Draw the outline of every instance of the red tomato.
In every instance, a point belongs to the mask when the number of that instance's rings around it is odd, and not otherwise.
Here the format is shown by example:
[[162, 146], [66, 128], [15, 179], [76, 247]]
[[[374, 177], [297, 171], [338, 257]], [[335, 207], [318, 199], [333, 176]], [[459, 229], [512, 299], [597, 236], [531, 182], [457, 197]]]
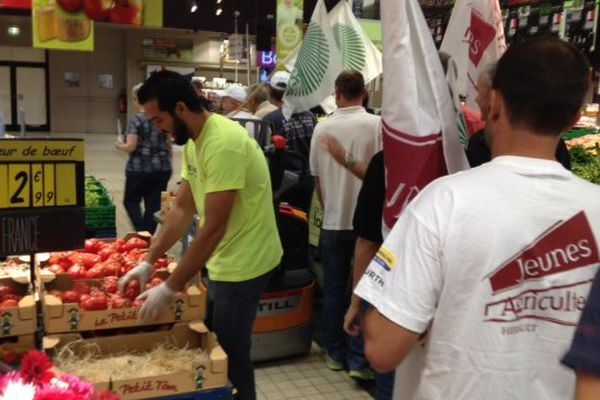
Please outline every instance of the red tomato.
[[7, 350], [2, 352], [2, 361], [7, 364], [10, 365], [15, 365], [17, 362], [18, 357], [16, 353], [11, 350]]
[[104, 292], [102, 291], [100, 287], [94, 286], [90, 288], [90, 296], [95, 297], [101, 296], [105, 296]]
[[115, 309], [119, 309], [129, 307], [129, 300], [124, 298], [117, 294], [115, 294], [111, 296], [110, 301], [110, 308]]
[[100, 266], [94, 266], [85, 272], [85, 278], [88, 279], [99, 279], [104, 277], [105, 275], [104, 269]]
[[8, 300], [3, 300], [0, 304], [0, 308], [4, 309], [18, 306], [18, 301], [14, 299], [6, 299]]
[[55, 264], [60, 262], [62, 258], [62, 253], [58, 252], [52, 252], [54, 253], [50, 253], [50, 258], [49, 256], [48, 262], [51, 264]]
[[93, 238], [91, 239], [87, 239], [85, 240], [84, 251], [87, 253], [96, 253], [99, 249], [99, 245], [100, 241], [97, 239]]
[[122, 251], [127, 252], [137, 248], [138, 249], [145, 249], [149, 247], [149, 243], [144, 240], [140, 238], [136, 237], [131, 237], [122, 247]]
[[120, 268], [120, 264], [119, 264], [115, 262], [105, 262], [103, 265], [105, 276], [118, 276]]
[[82, 294], [80, 297], [80, 299], [79, 304], [82, 305], [83, 303], [91, 298], [91, 295], [87, 294]]
[[10, 300], [14, 300], [18, 302], [24, 297], [17, 294], [7, 294], [2, 297], [2, 301]]
[[139, 296], [140, 292], [140, 284], [138, 280], [134, 279], [128, 283], [124, 291], [124, 296], [128, 298], [133, 301], [134, 300]]
[[113, 250], [107, 247], [104, 248], [98, 252], [98, 254], [100, 257], [101, 261], [105, 261], [106, 260], [113, 254]]
[[97, 264], [101, 262], [101, 260], [100, 256], [96, 254], [84, 253], [81, 256], [83, 264], [86, 269], [89, 269], [93, 267]]
[[108, 300], [106, 296], [102, 295], [103, 296], [93, 296], [81, 302], [81, 305], [84, 310], [92, 311], [93, 310], [103, 310], [108, 309]]
[[81, 296], [79, 292], [72, 290], [68, 291], [65, 291], [62, 295], [62, 299], [63, 303], [79, 303]]
[[4, 300], [4, 299], [7, 295], [11, 295], [16, 294], [16, 291], [11, 287], [3, 285], [0, 285], [0, 300]]
[[55, 274], [61, 274], [66, 272], [66, 269], [60, 264], [52, 264], [46, 269], [49, 271]]
[[110, 248], [117, 252], [121, 252], [122, 250], [123, 245], [125, 244], [125, 240], [120, 238], [116, 240], [109, 245]]
[[85, 273], [86, 273], [85, 269], [82, 265], [78, 264], [73, 264], [72, 266], [68, 268], [67, 273], [72, 276], [70, 277], [75, 280], [76, 280], [85, 278]]
[[118, 278], [115, 276], [109, 276], [104, 278], [103, 283], [103, 287], [106, 292], [111, 293], [117, 293], [118, 289]]
[[134, 308], [141, 308], [144, 303], [144, 301], [142, 300], [133, 300], [131, 304], [131, 307]]
[[76, 282], [73, 287], [72, 290], [78, 292], [80, 295], [87, 294], [89, 295], [91, 290], [90, 286], [87, 283], [83, 282]]
[[167, 268], [169, 261], [166, 257], [162, 257], [157, 260], [154, 265], [154, 269], [160, 269]]
[[83, 254], [85, 253], [75, 252], [67, 252], [70, 253], [66, 258], [70, 261], [72, 265], [74, 264], [78, 264], [83, 265], [84, 263], [84, 258]]

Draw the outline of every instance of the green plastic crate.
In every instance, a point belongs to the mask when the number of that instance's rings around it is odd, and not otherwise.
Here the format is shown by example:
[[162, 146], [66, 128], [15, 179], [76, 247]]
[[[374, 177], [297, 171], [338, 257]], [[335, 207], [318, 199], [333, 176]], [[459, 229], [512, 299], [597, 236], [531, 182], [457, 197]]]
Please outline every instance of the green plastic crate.
[[92, 207], [85, 207], [85, 226], [89, 228], [110, 228], [116, 226], [115, 221], [116, 209], [115, 205], [111, 203], [111, 204], [106, 206]]

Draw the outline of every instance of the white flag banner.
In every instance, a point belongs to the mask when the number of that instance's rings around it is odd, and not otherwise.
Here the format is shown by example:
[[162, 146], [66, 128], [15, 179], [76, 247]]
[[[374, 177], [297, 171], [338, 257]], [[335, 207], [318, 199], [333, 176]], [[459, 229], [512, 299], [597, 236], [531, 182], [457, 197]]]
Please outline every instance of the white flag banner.
[[446, 53], [453, 59], [456, 64], [457, 73], [456, 88], [460, 96], [466, 97], [467, 91], [466, 74], [467, 70], [469, 43], [469, 30], [472, 0], [457, 0], [454, 6], [440, 47], [440, 51]]
[[447, 83], [438, 53], [420, 7], [416, 0], [381, 0], [384, 45], [383, 50], [384, 82], [382, 112], [383, 140], [386, 169], [386, 201], [384, 211], [384, 226], [390, 230], [402, 210], [429, 182], [441, 176], [468, 168], [467, 160], [459, 139], [456, 117]]
[[362, 72], [366, 84], [381, 74], [383, 70], [381, 53], [376, 47], [366, 34], [353, 13], [349, 2], [345, 0], [341, 0], [331, 11], [329, 15], [331, 26], [333, 30], [336, 43], [341, 53], [344, 70], [352, 69]]
[[506, 49], [502, 17], [498, 0], [458, 0], [455, 5], [440, 50], [451, 56], [455, 61], [457, 68], [457, 89], [460, 95], [466, 96], [468, 106], [474, 109], [480, 110], [475, 102], [476, 92], [476, 83], [480, 72], [487, 64], [497, 61]]
[[467, 71], [467, 105], [473, 109], [480, 110], [475, 101], [477, 91], [477, 79], [481, 70], [490, 63], [495, 62], [500, 58], [506, 49], [506, 46], [502, 16], [498, 0], [474, 0], [471, 9], [470, 28], [471, 44], [469, 48], [469, 57]]
[[335, 79], [342, 70], [341, 55], [338, 50], [330, 23], [324, 0], [319, 0], [316, 5], [303, 41], [283, 99], [284, 101], [283, 112], [286, 120], [295, 112], [308, 110], [318, 105], [327, 97], [334, 93]]
[[285, 66], [292, 71], [289, 85], [284, 96], [283, 114], [287, 119], [294, 112], [308, 110], [313, 107], [320, 105], [328, 112], [333, 110], [328, 106], [332, 102], [326, 99], [335, 92], [335, 79], [343, 70], [352, 69], [362, 72], [366, 84], [381, 74], [383, 68], [381, 53], [367, 36], [352, 12], [349, 2], [344, 0], [339, 1], [328, 14], [323, 0], [319, 0], [316, 5], [303, 42], [296, 54], [292, 54], [285, 59]]

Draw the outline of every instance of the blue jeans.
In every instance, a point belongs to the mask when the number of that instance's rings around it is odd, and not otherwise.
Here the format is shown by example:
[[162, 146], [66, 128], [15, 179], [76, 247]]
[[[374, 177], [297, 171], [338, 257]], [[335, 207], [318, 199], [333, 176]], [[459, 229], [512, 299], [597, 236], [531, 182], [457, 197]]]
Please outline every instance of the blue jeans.
[[228, 375], [231, 381], [238, 391], [236, 399], [241, 400], [256, 400], [254, 373], [250, 357], [252, 329], [257, 312], [260, 297], [272, 274], [272, 271], [253, 279], [239, 282], [208, 281], [208, 294], [212, 304], [212, 329], [217, 335], [218, 340], [228, 357]]
[[[156, 229], [157, 223], [154, 219], [154, 213], [160, 210], [161, 200], [161, 191], [165, 191], [171, 175], [171, 171], [163, 171], [150, 173], [140, 172], [126, 171], [126, 177], [124, 199], [123, 204], [136, 231], [148, 231], [153, 234]], [[142, 215], [141, 204], [142, 199], [144, 202], [144, 211]]]
[[322, 230], [320, 238], [321, 258], [323, 266], [323, 274], [324, 278], [322, 316], [323, 322], [323, 346], [329, 356], [336, 361], [342, 362], [346, 359], [349, 369], [354, 370], [364, 369], [369, 366], [364, 354], [364, 346], [361, 339], [348, 337], [343, 330], [343, 320], [349, 303], [350, 295], [352, 263], [355, 241], [355, 235], [353, 231], [342, 231]]

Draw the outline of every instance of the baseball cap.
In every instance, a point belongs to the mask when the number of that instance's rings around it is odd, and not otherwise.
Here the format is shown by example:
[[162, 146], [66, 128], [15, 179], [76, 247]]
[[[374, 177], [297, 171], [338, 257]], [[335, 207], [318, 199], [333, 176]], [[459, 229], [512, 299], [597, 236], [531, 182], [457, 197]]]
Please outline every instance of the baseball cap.
[[284, 91], [287, 87], [290, 77], [290, 73], [286, 71], [276, 71], [272, 76], [270, 82], [270, 86], [275, 89], [278, 90]]
[[235, 85], [231, 85], [225, 90], [217, 90], [216, 93], [220, 98], [229, 97], [239, 102], [243, 102], [246, 100], [247, 94], [244, 88], [240, 86]]

